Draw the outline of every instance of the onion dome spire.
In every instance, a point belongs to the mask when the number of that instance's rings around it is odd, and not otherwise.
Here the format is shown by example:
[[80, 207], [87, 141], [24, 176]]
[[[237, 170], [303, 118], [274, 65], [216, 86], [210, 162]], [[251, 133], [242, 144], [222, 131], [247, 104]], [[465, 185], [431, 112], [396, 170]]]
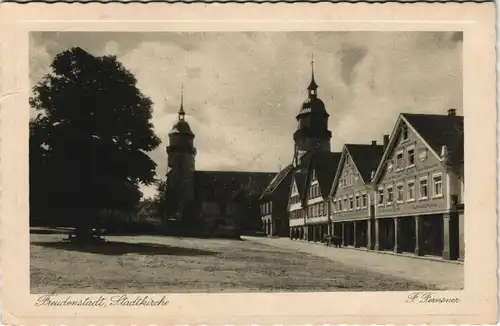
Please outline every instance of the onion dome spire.
[[314, 54], [312, 54], [311, 63], [311, 81], [308, 87], [309, 95], [310, 98], [315, 97], [317, 97], [317, 92], [318, 86], [315, 81], [314, 76]]
[[183, 106], [183, 84], [181, 87], [181, 102], [179, 112], [178, 111], [179, 120], [184, 120], [185, 116], [185, 112]]

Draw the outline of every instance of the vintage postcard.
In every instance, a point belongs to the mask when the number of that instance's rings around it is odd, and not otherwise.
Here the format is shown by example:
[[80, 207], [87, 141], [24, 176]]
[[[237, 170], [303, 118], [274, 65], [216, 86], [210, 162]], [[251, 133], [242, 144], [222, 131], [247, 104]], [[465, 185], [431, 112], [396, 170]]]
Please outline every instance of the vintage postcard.
[[494, 324], [497, 317], [497, 281], [495, 8], [493, 3], [435, 4], [107, 4], [6, 4], [1, 6], [0, 212], [1, 220], [2, 323], [16, 325], [71, 325], [404, 324]]

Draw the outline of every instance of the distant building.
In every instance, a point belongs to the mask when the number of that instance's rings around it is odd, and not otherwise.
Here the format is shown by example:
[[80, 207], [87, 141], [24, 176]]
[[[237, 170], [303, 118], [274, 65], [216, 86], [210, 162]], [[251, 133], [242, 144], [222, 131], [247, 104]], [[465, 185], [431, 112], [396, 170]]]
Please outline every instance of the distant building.
[[[337, 168], [342, 154], [323, 151], [316, 152], [310, 151], [304, 157], [302, 161], [302, 168], [297, 170], [295, 177], [295, 185], [298, 191], [301, 196], [301, 200], [291, 206], [303, 218], [297, 218], [297, 213], [294, 213], [294, 220], [290, 223], [295, 231], [295, 235], [300, 232], [300, 228], [303, 228], [302, 239], [317, 242], [322, 241], [325, 234], [332, 234], [332, 230], [331, 215], [329, 203], [329, 195]], [[297, 194], [291, 193], [290, 200]]]
[[269, 236], [289, 236], [289, 221], [288, 204], [291, 181], [294, 166], [291, 164], [281, 170], [266, 187], [260, 199], [261, 205], [261, 211], [263, 230]]
[[267, 184], [275, 177], [276, 173], [218, 171], [195, 171], [195, 163], [196, 149], [193, 144], [195, 136], [186, 120], [182, 97], [177, 121], [169, 134], [169, 144], [167, 148], [168, 160], [167, 183], [167, 191], [166, 195], [168, 212], [165, 219], [175, 220], [179, 221], [184, 233], [206, 236], [239, 237], [246, 229], [261, 230], [261, 222], [259, 204], [259, 198]]
[[277, 174], [273, 173], [243, 172], [215, 171], [198, 171], [195, 173], [196, 195], [199, 216], [204, 227], [201, 231], [202, 235], [227, 236], [237, 235], [238, 236], [247, 231], [258, 231], [262, 230], [260, 215], [259, 199], [266, 185]]

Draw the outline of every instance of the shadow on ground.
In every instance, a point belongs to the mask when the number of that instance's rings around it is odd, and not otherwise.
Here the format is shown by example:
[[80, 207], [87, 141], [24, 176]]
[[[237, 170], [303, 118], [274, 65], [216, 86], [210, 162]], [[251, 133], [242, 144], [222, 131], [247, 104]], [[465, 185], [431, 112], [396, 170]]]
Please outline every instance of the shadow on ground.
[[68, 233], [68, 230], [64, 229], [50, 228], [30, 228], [30, 234], [64, 234]]
[[96, 254], [118, 256], [132, 253], [136, 254], [153, 255], [191, 256], [206, 256], [219, 254], [217, 252], [198, 249], [172, 246], [150, 243], [132, 243], [112, 241], [100, 243], [79, 245], [68, 242], [59, 242], [33, 242], [32, 245], [55, 249], [73, 251]]

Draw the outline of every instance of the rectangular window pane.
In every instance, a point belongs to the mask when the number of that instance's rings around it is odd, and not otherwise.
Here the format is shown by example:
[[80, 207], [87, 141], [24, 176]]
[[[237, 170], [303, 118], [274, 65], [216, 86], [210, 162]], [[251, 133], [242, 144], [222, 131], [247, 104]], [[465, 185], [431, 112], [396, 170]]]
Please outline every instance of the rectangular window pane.
[[424, 180], [420, 180], [420, 197], [423, 198], [429, 197], [428, 196], [428, 188], [427, 179], [422, 179]]
[[403, 166], [403, 153], [398, 153], [397, 156], [396, 163], [396, 167], [398, 168], [402, 168]]
[[384, 193], [383, 189], [380, 189], [378, 193], [378, 202], [379, 204], [383, 204], [384, 202]]
[[408, 152], [408, 165], [412, 165], [415, 164], [415, 153], [414, 149], [409, 149]]
[[403, 201], [403, 187], [402, 185], [398, 185], [397, 188], [397, 200], [399, 201]]
[[415, 186], [414, 182], [409, 182], [408, 185], [408, 199], [411, 200], [415, 198]]
[[434, 182], [434, 196], [441, 196], [442, 194], [442, 177], [440, 176], [436, 176], [433, 178]]

